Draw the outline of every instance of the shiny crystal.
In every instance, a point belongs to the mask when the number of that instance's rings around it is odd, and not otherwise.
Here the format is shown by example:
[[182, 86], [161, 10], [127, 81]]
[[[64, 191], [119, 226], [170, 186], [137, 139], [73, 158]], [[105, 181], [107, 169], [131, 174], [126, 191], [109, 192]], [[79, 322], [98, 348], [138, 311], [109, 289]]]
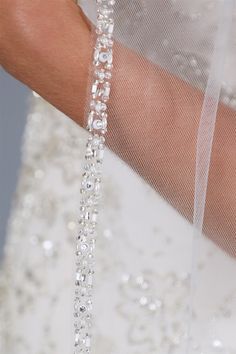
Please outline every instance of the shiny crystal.
[[97, 208], [101, 194], [101, 167], [105, 149], [104, 144], [105, 140], [102, 135], [105, 133], [107, 125], [107, 107], [106, 103], [109, 99], [110, 95], [110, 84], [113, 56], [112, 48], [113, 44], [112, 34], [114, 29], [113, 8], [115, 0], [96, 0], [97, 4], [97, 16], [96, 33], [98, 34], [94, 50], [94, 80], [92, 84], [91, 91], [92, 99], [90, 105], [90, 111], [88, 115], [87, 129], [90, 133], [86, 146], [84, 170], [81, 186], [80, 216], [79, 220], [80, 230], [76, 242], [76, 282], [74, 312], [75, 319], [74, 328], [74, 354], [91, 354], [92, 298], [93, 279], [94, 269], [94, 251], [96, 240], [96, 226], [98, 214]]
[[99, 57], [100, 53], [99, 55], [99, 51], [97, 48], [94, 52], [94, 60], [97, 61], [98, 61]]
[[104, 47], [112, 47], [113, 43], [113, 40], [111, 39], [107, 36], [104, 36], [99, 39], [99, 43]]
[[82, 313], [86, 312], [86, 307], [84, 306], [80, 306], [79, 311]]
[[92, 101], [91, 104], [91, 108], [94, 108], [98, 114], [99, 113], [100, 113], [105, 111], [107, 107], [106, 104], [100, 101]]
[[83, 252], [87, 251], [89, 247], [88, 244], [84, 243], [83, 245], [82, 243], [80, 248], [82, 252]]
[[99, 10], [99, 14], [100, 14], [107, 18], [111, 16], [113, 14], [114, 10], [111, 8], [102, 8], [100, 9]]
[[101, 52], [99, 55], [99, 61], [102, 63], [106, 63], [106, 62], [110, 64], [112, 63], [112, 54], [109, 52]]
[[110, 85], [108, 84], [106, 85], [104, 85], [103, 93], [102, 96], [103, 100], [108, 100], [110, 95]]
[[83, 184], [84, 188], [89, 191], [93, 190], [94, 188], [94, 182], [90, 180], [86, 180]]
[[102, 160], [104, 156], [104, 149], [100, 149], [98, 150], [96, 155], [99, 160]]
[[107, 125], [106, 121], [104, 120], [100, 120], [98, 119], [94, 121], [93, 124], [93, 128], [97, 130], [105, 130]]
[[[97, 70], [96, 73], [96, 77], [101, 81], [99, 82], [103, 82], [105, 78], [105, 71], [103, 70], [104, 71], [100, 70], [102, 71]], [[96, 91], [97, 93], [97, 90]]]
[[86, 336], [85, 343], [85, 345], [88, 349], [91, 345], [91, 340], [89, 336]]
[[91, 91], [94, 96], [97, 92], [98, 88], [98, 84], [99, 83], [95, 82], [94, 83], [92, 86], [92, 91]]

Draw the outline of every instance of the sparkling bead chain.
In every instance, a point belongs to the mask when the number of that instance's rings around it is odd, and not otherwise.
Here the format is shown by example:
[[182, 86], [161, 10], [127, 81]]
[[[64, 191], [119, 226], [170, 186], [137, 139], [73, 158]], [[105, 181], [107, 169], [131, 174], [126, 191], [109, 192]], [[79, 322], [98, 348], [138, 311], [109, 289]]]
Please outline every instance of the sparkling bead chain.
[[90, 110], [88, 115], [87, 128], [89, 135], [86, 147], [85, 160], [83, 171], [80, 194], [81, 194], [79, 224], [80, 224], [79, 233], [76, 240], [76, 265], [75, 288], [74, 311], [74, 354], [87, 354], [91, 353], [92, 318], [92, 296], [94, 272], [95, 261], [94, 256], [96, 237], [96, 229], [98, 212], [99, 200], [101, 196], [101, 171], [103, 160], [105, 145], [105, 135], [107, 128], [107, 104], [110, 94], [112, 72], [113, 50], [114, 10], [115, 0], [96, 0], [97, 5], [96, 42], [94, 50], [94, 77], [91, 90], [91, 95]]

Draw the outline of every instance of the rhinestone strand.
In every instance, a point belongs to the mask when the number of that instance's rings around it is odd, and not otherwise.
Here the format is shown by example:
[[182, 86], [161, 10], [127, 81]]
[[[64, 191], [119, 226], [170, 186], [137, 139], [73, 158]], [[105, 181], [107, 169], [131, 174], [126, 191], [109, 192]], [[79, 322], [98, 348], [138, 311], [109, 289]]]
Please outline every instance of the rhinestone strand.
[[107, 128], [107, 104], [110, 94], [112, 72], [113, 50], [114, 10], [115, 0], [96, 0], [97, 5], [96, 42], [94, 50], [94, 77], [91, 90], [91, 95], [90, 110], [88, 115], [87, 128], [89, 135], [86, 147], [85, 160], [83, 171], [80, 194], [81, 194], [79, 224], [80, 224], [79, 233], [76, 242], [76, 265], [75, 288], [74, 311], [74, 354], [89, 354], [91, 350], [92, 320], [92, 296], [94, 269], [95, 262], [94, 257], [99, 200], [101, 196], [101, 171], [103, 160], [105, 145], [105, 135]]

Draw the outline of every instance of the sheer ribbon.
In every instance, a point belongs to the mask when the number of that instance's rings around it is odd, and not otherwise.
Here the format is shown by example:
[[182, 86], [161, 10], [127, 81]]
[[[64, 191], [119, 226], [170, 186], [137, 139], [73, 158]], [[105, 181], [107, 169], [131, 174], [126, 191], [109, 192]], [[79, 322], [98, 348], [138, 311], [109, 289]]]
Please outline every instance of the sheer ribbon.
[[223, 79], [225, 60], [228, 51], [228, 47], [233, 17], [234, 0], [225, 0], [220, 2], [219, 7], [219, 13], [218, 30], [216, 36], [211, 66], [203, 103], [202, 112], [199, 125], [197, 141], [195, 187], [194, 210], [193, 224], [194, 230], [191, 281], [190, 312], [188, 328], [189, 333], [188, 336], [186, 354], [191, 353], [191, 324], [193, 320], [194, 302], [195, 291], [198, 284], [197, 265], [199, 258], [200, 247], [199, 243], [199, 239], [202, 235], [208, 180], [213, 141], [221, 88]]

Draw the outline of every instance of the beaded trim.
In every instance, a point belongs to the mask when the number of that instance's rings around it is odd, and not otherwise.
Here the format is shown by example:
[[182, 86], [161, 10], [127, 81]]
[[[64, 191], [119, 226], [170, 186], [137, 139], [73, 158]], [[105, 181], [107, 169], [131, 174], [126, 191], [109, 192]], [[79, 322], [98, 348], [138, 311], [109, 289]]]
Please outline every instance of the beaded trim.
[[93, 63], [94, 67], [94, 77], [91, 90], [90, 110], [88, 115], [87, 128], [89, 135], [86, 147], [85, 160], [83, 171], [80, 193], [81, 197], [79, 223], [80, 224], [79, 233], [76, 239], [76, 264], [75, 287], [74, 312], [74, 354], [88, 354], [91, 352], [92, 320], [92, 293], [95, 263], [94, 256], [96, 237], [96, 228], [97, 222], [99, 201], [101, 196], [101, 171], [103, 160], [105, 145], [105, 135], [107, 128], [107, 103], [109, 100], [111, 85], [113, 53], [114, 10], [115, 0], [96, 0], [97, 7], [96, 40]]

